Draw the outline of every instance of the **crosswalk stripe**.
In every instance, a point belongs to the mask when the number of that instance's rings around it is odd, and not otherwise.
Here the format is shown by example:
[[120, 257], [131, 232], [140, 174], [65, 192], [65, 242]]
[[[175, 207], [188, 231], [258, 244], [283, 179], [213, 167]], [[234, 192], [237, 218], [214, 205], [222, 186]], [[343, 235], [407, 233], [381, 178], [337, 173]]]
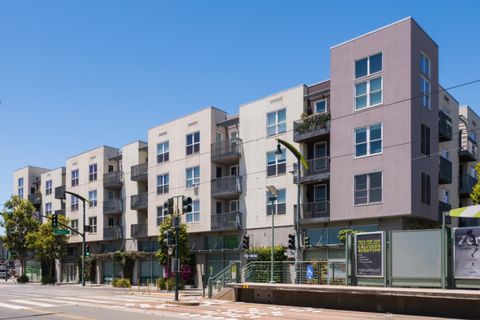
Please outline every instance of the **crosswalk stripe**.
[[109, 301], [97, 299], [90, 299], [75, 297], [64, 297], [62, 298], [70, 301], [85, 302], [101, 304], [107, 304], [114, 303], [114, 301]]
[[21, 306], [12, 304], [0, 303], [0, 307], [2, 307], [6, 308], [19, 310], [23, 309], [27, 309], [30, 307], [25, 306]]
[[75, 304], [74, 302], [55, 299], [47, 298], [35, 298], [35, 300], [37, 300], [49, 302], [66, 305], [70, 305]]
[[54, 307], [57, 306], [52, 304], [40, 302], [36, 301], [26, 300], [17, 299], [19, 300], [11, 300], [12, 302], [22, 304], [31, 305], [41, 307]]

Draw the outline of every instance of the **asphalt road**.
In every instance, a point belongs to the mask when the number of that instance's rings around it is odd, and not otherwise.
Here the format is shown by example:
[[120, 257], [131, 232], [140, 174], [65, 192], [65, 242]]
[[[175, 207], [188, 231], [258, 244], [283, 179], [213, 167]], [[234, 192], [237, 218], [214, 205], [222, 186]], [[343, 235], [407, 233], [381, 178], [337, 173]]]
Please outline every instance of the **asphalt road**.
[[180, 299], [184, 301], [198, 302], [199, 306], [191, 306], [175, 305], [170, 302], [174, 296], [170, 293], [144, 293], [133, 290], [115, 289], [106, 286], [96, 287], [82, 287], [78, 285], [44, 286], [37, 284], [24, 284], [4, 283], [0, 282], [0, 320], [15, 319], [26, 319], [39, 320], [50, 319], [54, 320], [67, 319], [71, 320], [112, 319], [116, 320], [133, 319], [137, 320], [150, 319], [191, 319], [222, 320], [245, 319], [346, 319], [434, 319], [428, 318], [383, 314], [294, 307], [257, 304], [237, 303], [205, 299], [198, 296], [181, 295]]

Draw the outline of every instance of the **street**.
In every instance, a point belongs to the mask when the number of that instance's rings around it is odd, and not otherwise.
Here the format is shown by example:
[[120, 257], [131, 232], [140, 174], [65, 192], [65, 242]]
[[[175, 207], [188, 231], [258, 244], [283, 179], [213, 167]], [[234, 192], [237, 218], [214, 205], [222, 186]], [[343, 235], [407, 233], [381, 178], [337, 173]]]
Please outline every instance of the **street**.
[[182, 301], [200, 302], [198, 306], [175, 305], [170, 302], [173, 297], [173, 293], [157, 293], [153, 292], [149, 295], [135, 290], [117, 289], [105, 286], [83, 288], [78, 285], [44, 286], [37, 284], [26, 284], [0, 283], [0, 320], [15, 319], [72, 319], [79, 320], [102, 319], [112, 319], [119, 320], [135, 318], [137, 320], [158, 318], [163, 319], [193, 319], [197, 318], [214, 320], [229, 319], [428, 319], [423, 317], [403, 316], [399, 315], [344, 311], [259, 304], [236, 303], [224, 301], [204, 299], [196, 295], [180, 295]]

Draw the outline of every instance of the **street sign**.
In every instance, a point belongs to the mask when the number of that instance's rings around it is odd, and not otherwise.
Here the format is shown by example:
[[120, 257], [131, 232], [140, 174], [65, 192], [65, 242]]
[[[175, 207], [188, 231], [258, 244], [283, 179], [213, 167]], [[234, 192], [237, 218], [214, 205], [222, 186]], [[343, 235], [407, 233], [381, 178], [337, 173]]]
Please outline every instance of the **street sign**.
[[295, 258], [295, 251], [290, 249], [287, 249], [284, 254], [287, 258]]
[[306, 267], [306, 275], [308, 280], [312, 280], [314, 275], [313, 265], [309, 264], [307, 264]]
[[254, 253], [249, 253], [251, 254], [245, 254], [244, 256], [245, 258], [255, 260], [253, 259], [258, 259], [258, 254]]
[[70, 234], [70, 230], [66, 229], [55, 229], [54, 232], [54, 234], [59, 235], [66, 235]]

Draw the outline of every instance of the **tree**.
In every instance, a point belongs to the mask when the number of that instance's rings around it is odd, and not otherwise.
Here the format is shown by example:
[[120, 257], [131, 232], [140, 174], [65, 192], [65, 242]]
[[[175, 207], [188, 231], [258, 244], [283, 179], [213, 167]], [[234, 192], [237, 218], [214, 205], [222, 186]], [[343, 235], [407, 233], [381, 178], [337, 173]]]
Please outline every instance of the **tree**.
[[[66, 255], [67, 251], [68, 237], [63, 235], [55, 235], [51, 222], [48, 222], [43, 224], [35, 231], [28, 233], [26, 237], [29, 249], [33, 251], [36, 259], [42, 262], [43, 265], [47, 266], [48, 273], [48, 277], [54, 281], [55, 259], [61, 259]], [[58, 218], [59, 225], [68, 225], [68, 219], [63, 215], [59, 215]]]
[[348, 229], [343, 229], [339, 231], [337, 238], [341, 244], [345, 245], [347, 237], [350, 234], [354, 235], [359, 232], [359, 231], [347, 228]]
[[1, 227], [5, 227], [6, 235], [1, 238], [7, 248], [10, 252], [13, 258], [19, 259], [22, 267], [22, 276], [25, 276], [25, 270], [26, 256], [29, 249], [28, 234], [36, 231], [39, 225], [38, 219], [34, 216], [35, 208], [30, 201], [21, 198], [17, 196], [12, 196], [4, 205], [4, 210], [1, 214], [4, 220], [0, 222]]
[[472, 192], [470, 195], [470, 197], [474, 205], [480, 204], [480, 161], [475, 167], [475, 169], [477, 177], [477, 182], [473, 188]]
[[[160, 264], [164, 266], [168, 265], [169, 260], [168, 253], [168, 247], [165, 241], [165, 237], [164, 232], [170, 229], [173, 233], [173, 242], [175, 238], [175, 233], [173, 228], [172, 219], [171, 215], [164, 218], [162, 223], [159, 228], [160, 232], [158, 239], [159, 243], [159, 249], [157, 252], [157, 256], [160, 260]], [[179, 233], [179, 241], [180, 255], [179, 253], [180, 263], [183, 264], [188, 263], [190, 258], [188, 238], [187, 231], [187, 226], [185, 223], [181, 223]]]

